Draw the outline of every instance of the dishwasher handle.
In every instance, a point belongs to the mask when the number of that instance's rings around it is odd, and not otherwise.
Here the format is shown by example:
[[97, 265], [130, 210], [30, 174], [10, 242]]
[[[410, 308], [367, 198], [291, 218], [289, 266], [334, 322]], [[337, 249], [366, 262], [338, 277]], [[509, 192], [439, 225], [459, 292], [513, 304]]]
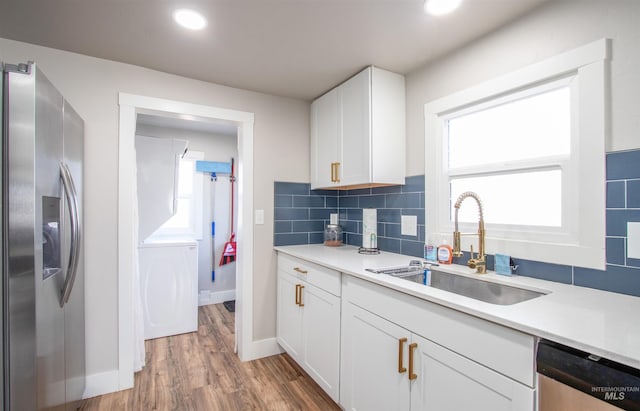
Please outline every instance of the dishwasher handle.
[[566, 346], [547, 340], [540, 340], [537, 347], [536, 364], [537, 372], [598, 399], [625, 410], [634, 411], [640, 411], [640, 370]]

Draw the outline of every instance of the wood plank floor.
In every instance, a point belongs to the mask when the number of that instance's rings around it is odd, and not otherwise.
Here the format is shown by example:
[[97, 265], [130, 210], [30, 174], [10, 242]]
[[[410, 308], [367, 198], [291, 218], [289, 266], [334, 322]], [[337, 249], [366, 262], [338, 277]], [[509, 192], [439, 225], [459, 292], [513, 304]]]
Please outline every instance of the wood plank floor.
[[303, 370], [286, 354], [279, 355], [248, 362], [241, 362], [233, 351], [234, 341], [234, 316], [221, 304], [200, 307], [198, 332], [145, 341], [146, 355], [146, 367], [135, 375], [134, 388], [85, 400], [80, 408], [87, 411], [100, 410], [225, 410], [341, 410]]

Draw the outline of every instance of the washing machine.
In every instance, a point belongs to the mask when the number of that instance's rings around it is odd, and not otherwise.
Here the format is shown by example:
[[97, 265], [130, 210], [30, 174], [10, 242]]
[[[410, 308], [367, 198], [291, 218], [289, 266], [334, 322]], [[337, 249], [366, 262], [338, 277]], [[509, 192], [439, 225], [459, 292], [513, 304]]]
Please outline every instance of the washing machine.
[[139, 252], [140, 284], [144, 321], [144, 339], [149, 339], [197, 331], [198, 321], [197, 317], [198, 309], [198, 242], [188, 239], [181, 240], [169, 239], [148, 241], [138, 247]]

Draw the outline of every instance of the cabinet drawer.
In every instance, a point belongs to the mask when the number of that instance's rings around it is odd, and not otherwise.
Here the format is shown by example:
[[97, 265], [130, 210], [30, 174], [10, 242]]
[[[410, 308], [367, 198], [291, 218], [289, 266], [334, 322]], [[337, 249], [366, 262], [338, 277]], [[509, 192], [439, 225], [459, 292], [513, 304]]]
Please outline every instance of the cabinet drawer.
[[341, 286], [340, 273], [336, 271], [284, 254], [278, 252], [278, 261], [277, 259], [278, 270], [293, 275], [334, 295], [341, 296]]
[[461, 355], [524, 384], [530, 387], [535, 387], [534, 357], [535, 353], [535, 337], [461, 312], [359, 279], [349, 276], [344, 276], [343, 301], [348, 301], [405, 328]]

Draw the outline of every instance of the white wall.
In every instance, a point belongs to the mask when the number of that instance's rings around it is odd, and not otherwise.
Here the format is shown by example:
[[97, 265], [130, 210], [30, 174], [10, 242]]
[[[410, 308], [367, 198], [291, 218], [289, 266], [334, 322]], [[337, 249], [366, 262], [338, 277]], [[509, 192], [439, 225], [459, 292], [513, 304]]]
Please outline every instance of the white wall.
[[611, 117], [611, 135], [607, 143], [607, 151], [640, 148], [640, 69], [640, 0], [552, 0], [533, 12], [432, 64], [407, 75], [407, 175], [424, 174], [424, 104], [435, 99], [466, 88], [522, 67], [545, 59], [601, 38], [612, 38], [611, 85], [612, 108]]
[[117, 248], [118, 108], [118, 93], [122, 92], [219, 107], [255, 113], [254, 136], [254, 207], [265, 210], [265, 224], [254, 227], [254, 339], [259, 340], [275, 336], [275, 293], [276, 285], [275, 256], [273, 250], [273, 180], [308, 182], [309, 102], [267, 95], [189, 79], [143, 68], [4, 39], [0, 39], [0, 55], [5, 62], [12, 63], [35, 61], [85, 121], [85, 245], [87, 344], [87, 374], [107, 373], [117, 369], [118, 317]]
[[[222, 250], [230, 234], [230, 188], [228, 176], [221, 175], [217, 181], [211, 181], [209, 173], [203, 176], [203, 238], [198, 241], [198, 284], [199, 296], [201, 305], [221, 302], [234, 299], [236, 286], [235, 276], [236, 268], [235, 262], [221, 266], [218, 265]], [[145, 124], [137, 124], [137, 133], [148, 136], [163, 138], [176, 138], [189, 141], [188, 150], [204, 152], [204, 161], [229, 162], [232, 157], [238, 160], [237, 135], [219, 135], [181, 129], [154, 126]], [[216, 221], [215, 252], [215, 282], [211, 281], [212, 260], [211, 255], [211, 220]], [[237, 226], [237, 187], [236, 185], [234, 207], [236, 211], [235, 223]]]

